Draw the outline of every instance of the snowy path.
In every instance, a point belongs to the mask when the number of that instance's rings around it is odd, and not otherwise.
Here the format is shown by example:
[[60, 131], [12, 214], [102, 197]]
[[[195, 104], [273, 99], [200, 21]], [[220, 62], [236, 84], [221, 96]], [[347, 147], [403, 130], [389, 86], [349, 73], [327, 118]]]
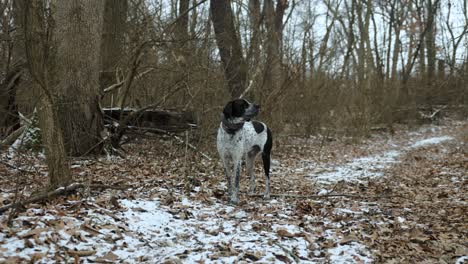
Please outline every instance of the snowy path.
[[346, 181], [358, 181], [362, 179], [366, 179], [383, 176], [384, 172], [383, 171], [399, 161], [399, 158], [409, 151], [413, 150], [417, 148], [422, 148], [427, 146], [440, 144], [449, 141], [454, 140], [454, 138], [450, 136], [438, 136], [421, 139], [417, 141], [408, 143], [405, 145], [399, 145], [389, 142], [390, 147], [381, 154], [356, 158], [343, 165], [333, 166], [326, 166], [314, 165], [314, 173], [310, 174], [310, 176], [316, 179], [320, 183], [332, 183], [343, 180]]

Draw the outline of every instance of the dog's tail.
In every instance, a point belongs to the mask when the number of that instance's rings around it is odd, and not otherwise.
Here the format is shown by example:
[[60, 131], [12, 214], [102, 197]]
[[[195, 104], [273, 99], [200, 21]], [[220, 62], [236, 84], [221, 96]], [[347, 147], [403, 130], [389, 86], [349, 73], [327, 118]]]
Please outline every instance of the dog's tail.
[[263, 149], [262, 156], [263, 164], [266, 177], [269, 179], [270, 166], [272, 145], [273, 141], [272, 140], [272, 136], [271, 132], [269, 128], [267, 128], [267, 140], [265, 144]]

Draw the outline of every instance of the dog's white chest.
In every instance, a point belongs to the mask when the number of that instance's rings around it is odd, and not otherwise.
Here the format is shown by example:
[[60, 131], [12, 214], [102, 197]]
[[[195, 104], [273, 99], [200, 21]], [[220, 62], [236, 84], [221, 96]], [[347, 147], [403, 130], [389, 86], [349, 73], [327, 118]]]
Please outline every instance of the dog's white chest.
[[229, 134], [223, 129], [222, 124], [218, 130], [217, 141], [217, 145], [218, 151], [221, 156], [239, 157], [248, 152], [253, 146], [257, 146], [262, 152], [267, 138], [266, 132], [257, 134], [251, 122], [246, 122], [242, 128], [234, 134]]
[[242, 129], [234, 134], [228, 134], [221, 126], [218, 130], [217, 141], [217, 148], [220, 155], [226, 157], [241, 156], [244, 151], [244, 143], [245, 137]]

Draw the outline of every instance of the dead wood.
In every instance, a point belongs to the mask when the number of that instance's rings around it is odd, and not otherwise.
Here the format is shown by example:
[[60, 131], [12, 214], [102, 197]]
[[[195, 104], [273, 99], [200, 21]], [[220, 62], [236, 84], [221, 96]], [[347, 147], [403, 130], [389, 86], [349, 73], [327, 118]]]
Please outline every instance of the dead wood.
[[[285, 194], [271, 194], [270, 197], [278, 198], [282, 198], [303, 199], [317, 199], [321, 198], [340, 197], [352, 198], [367, 199], [382, 199], [398, 197], [399, 198], [405, 198], [397, 195], [393, 196], [388, 195], [384, 196], [369, 196], [350, 194], [336, 194], [314, 195], [307, 195]], [[248, 195], [254, 197], [263, 197], [263, 195], [259, 194]]]
[[20, 136], [23, 132], [25, 130], [26, 126], [22, 126], [13, 132], [0, 142], [0, 148], [2, 148], [4, 146], [8, 146], [13, 144]]
[[168, 110], [159, 109], [151, 110], [144, 110], [142, 111], [134, 109], [127, 109], [105, 108], [103, 110], [105, 117], [105, 124], [110, 125], [116, 120], [125, 121], [124, 125], [120, 122], [119, 126], [127, 126], [156, 128], [171, 132], [181, 132], [194, 127], [195, 122], [193, 113], [187, 111], [179, 112]]
[[67, 253], [73, 256], [84, 257], [89, 256], [91, 256], [97, 253], [96, 252], [95, 250], [68, 250]]
[[173, 133], [172, 132], [157, 128], [138, 127], [134, 127], [130, 126], [127, 128], [131, 129], [156, 133], [160, 133], [168, 135], [172, 137], [178, 141], [179, 142], [184, 144], [189, 148], [199, 153], [206, 159], [212, 162], [212, 158], [203, 152], [201, 151], [192, 144]]
[[98, 189], [111, 189], [124, 190], [129, 188], [129, 186], [113, 186], [101, 184], [92, 184], [88, 185], [81, 183], [73, 183], [65, 187], [61, 187], [49, 192], [45, 192], [29, 198], [25, 200], [9, 204], [0, 208], [0, 214], [12, 208], [14, 208], [37, 202], [49, 200], [62, 195], [66, 195], [74, 192], [79, 189], [83, 188]]

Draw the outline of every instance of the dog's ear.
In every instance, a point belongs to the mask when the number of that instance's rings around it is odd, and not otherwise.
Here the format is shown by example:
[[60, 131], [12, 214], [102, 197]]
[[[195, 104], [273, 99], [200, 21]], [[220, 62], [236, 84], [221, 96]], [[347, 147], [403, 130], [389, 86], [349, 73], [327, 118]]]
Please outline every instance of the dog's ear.
[[232, 117], [233, 112], [233, 108], [234, 104], [233, 101], [229, 101], [231, 102], [227, 103], [223, 111], [223, 113], [225, 117], [225, 118], [229, 118]]

